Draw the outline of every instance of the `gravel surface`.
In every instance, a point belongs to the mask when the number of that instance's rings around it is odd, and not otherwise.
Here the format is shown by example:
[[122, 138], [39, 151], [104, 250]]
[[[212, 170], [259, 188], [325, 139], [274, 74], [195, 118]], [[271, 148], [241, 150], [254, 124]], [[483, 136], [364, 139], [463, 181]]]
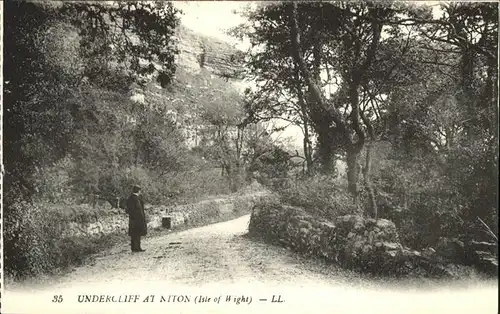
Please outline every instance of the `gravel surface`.
[[[131, 253], [127, 242], [97, 255], [88, 263], [63, 276], [36, 284], [32, 283], [7, 287], [2, 313], [43, 313], [70, 312], [86, 313], [163, 312], [177, 313], [192, 312], [223, 313], [244, 312], [271, 312], [304, 313], [312, 311], [319, 313], [467, 313], [471, 311], [481, 313], [498, 313], [498, 282], [474, 280], [449, 282], [422, 280], [393, 281], [370, 278], [325, 263], [319, 260], [307, 259], [286, 249], [246, 238], [249, 215], [233, 220], [179, 232], [165, 233], [143, 239], [144, 253]], [[146, 303], [78, 303], [78, 294], [126, 294], [155, 295], [157, 301]], [[183, 295], [190, 298], [189, 302], [159, 302], [158, 298], [168, 295]], [[220, 303], [194, 304], [193, 299], [199, 295], [210, 297], [212, 302], [218, 295], [225, 301]], [[62, 295], [65, 300], [61, 303], [51, 302], [54, 295]], [[227, 295], [241, 297], [241, 302], [226, 301]]]

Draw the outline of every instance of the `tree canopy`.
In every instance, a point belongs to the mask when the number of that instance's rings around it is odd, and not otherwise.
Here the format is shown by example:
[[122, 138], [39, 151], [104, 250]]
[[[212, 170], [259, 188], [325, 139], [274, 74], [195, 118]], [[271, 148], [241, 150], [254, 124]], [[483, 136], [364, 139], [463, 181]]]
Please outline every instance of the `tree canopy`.
[[[314, 146], [324, 173], [335, 173], [334, 160], [340, 158], [347, 162], [348, 190], [355, 199], [367, 199], [368, 212], [377, 218], [377, 201], [385, 183], [380, 173], [372, 173], [372, 168], [380, 168], [371, 155], [381, 141], [390, 143], [393, 153], [389, 156], [402, 165], [432, 165], [429, 174], [422, 182], [433, 180], [439, 187], [438, 199], [461, 197], [460, 203], [468, 210], [459, 210], [460, 216], [470, 222], [478, 217], [491, 220], [497, 213], [496, 197], [491, 188], [495, 185], [498, 159], [497, 116], [497, 59], [498, 5], [491, 3], [442, 3], [437, 10], [425, 5], [402, 2], [360, 2], [334, 1], [299, 3], [265, 3], [244, 11], [247, 22], [232, 30], [234, 35], [248, 38], [252, 46], [246, 55], [247, 73], [257, 84], [255, 89], [248, 93], [249, 103], [246, 109], [249, 117], [257, 121], [280, 117], [294, 122], [309, 130], [304, 137], [304, 156], [312, 155], [308, 150], [309, 137], [316, 137]], [[416, 191], [406, 190], [406, 196]]]

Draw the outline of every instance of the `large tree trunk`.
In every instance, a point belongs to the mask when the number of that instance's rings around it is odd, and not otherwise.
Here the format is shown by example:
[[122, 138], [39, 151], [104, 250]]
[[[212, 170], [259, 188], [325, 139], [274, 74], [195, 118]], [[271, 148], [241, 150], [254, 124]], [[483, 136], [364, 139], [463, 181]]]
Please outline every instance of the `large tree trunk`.
[[292, 55], [309, 89], [309, 93], [310, 99], [314, 101], [309, 105], [319, 112], [327, 119], [334, 122], [339, 130], [345, 133], [346, 128], [340, 112], [335, 108], [330, 108], [327, 105], [327, 101], [322, 93], [320, 85], [311, 74], [305, 62], [304, 56], [301, 49], [301, 40], [300, 29], [298, 23], [297, 2], [292, 2], [292, 17], [291, 21], [292, 39]]
[[[359, 190], [358, 192], [359, 170], [358, 159], [365, 142], [365, 133], [361, 126], [360, 120], [359, 99], [359, 93], [358, 89], [359, 85], [359, 77], [352, 77], [349, 89], [349, 97], [352, 109], [350, 117], [354, 129], [357, 136], [357, 140], [350, 144], [347, 150], [347, 162], [348, 168], [347, 172], [348, 184], [348, 190], [356, 201], [358, 200]], [[357, 75], [355, 72], [353, 76]]]
[[[298, 20], [298, 3], [292, 2], [291, 27], [292, 55], [300, 70], [309, 88], [311, 120], [315, 123], [320, 142], [325, 143], [330, 139], [329, 148], [320, 145], [320, 149], [324, 149], [322, 155], [325, 169], [329, 169], [329, 162], [325, 154], [332, 154], [333, 145], [331, 124], [335, 125], [335, 131], [339, 133], [343, 143], [347, 149], [347, 164], [348, 190], [357, 202], [358, 194], [359, 169], [358, 160], [365, 141], [365, 134], [360, 121], [359, 94], [358, 88], [366, 80], [365, 76], [374, 60], [381, 34], [382, 24], [375, 19], [372, 23], [372, 38], [368, 47], [364, 54], [364, 59], [357, 66], [353, 64], [345, 80], [349, 83], [349, 100], [351, 108], [350, 122], [356, 136], [351, 136], [348, 124], [338, 109], [330, 105], [322, 92], [317, 70], [311, 74], [305, 61], [301, 44], [301, 31]], [[357, 43], [354, 54], [358, 59], [362, 56], [360, 48], [361, 38], [352, 38], [351, 43]], [[384, 13], [378, 8], [373, 8], [371, 14], [375, 16]], [[321, 55], [320, 47], [314, 47], [313, 54]], [[321, 121], [328, 121], [328, 124], [317, 123]]]
[[[360, 111], [359, 90], [360, 86], [366, 79], [365, 75], [373, 62], [381, 35], [382, 25], [375, 20], [372, 23], [372, 38], [368, 48], [365, 53], [366, 56], [359, 66], [353, 66], [350, 70], [347, 77], [349, 84], [348, 91], [351, 110], [350, 119], [352, 123], [352, 128], [354, 129], [357, 139], [351, 138], [349, 147], [347, 152], [348, 168], [348, 189], [356, 201], [358, 197], [358, 184], [359, 174], [358, 157], [365, 143], [366, 134], [361, 124], [361, 116], [364, 114]], [[361, 56], [360, 45], [359, 39], [353, 38], [352, 42], [355, 43], [353, 54], [357, 57]], [[377, 9], [373, 9], [372, 14], [377, 14]]]
[[237, 137], [235, 142], [236, 150], [236, 161], [235, 163], [238, 173], [241, 169], [241, 162], [242, 162], [241, 158], [243, 146], [244, 136], [244, 132], [245, 130], [243, 125], [238, 125], [237, 128]]
[[335, 172], [335, 168], [333, 150], [333, 138], [332, 138], [329, 125], [319, 125], [317, 129], [318, 129], [318, 147], [322, 170], [324, 174], [332, 174]]
[[460, 69], [460, 86], [461, 88], [460, 101], [465, 109], [466, 108], [469, 119], [464, 124], [464, 129], [469, 139], [473, 141], [476, 140], [477, 136], [475, 128], [478, 123], [478, 117], [477, 113], [479, 109], [474, 101], [475, 95], [473, 84], [474, 58], [474, 53], [468, 44], [464, 43], [461, 50]]
[[356, 147], [351, 146], [347, 150], [347, 171], [348, 187], [348, 191], [353, 197], [356, 203], [357, 202], [359, 193], [358, 187], [359, 175], [359, 166], [358, 161], [360, 153]]
[[297, 92], [298, 101], [300, 108], [302, 117], [304, 133], [303, 146], [304, 156], [306, 161], [307, 173], [310, 173], [312, 166], [312, 152], [310, 140], [308, 118], [307, 109], [302, 88], [302, 84], [300, 82], [300, 71], [297, 64], [295, 62], [295, 76]]
[[365, 161], [365, 165], [363, 170], [363, 174], [365, 186], [368, 196], [369, 202], [369, 206], [368, 213], [372, 218], [377, 219], [379, 215], [377, 206], [375, 193], [371, 179], [371, 175], [372, 147], [373, 143], [370, 142], [365, 145], [365, 154], [366, 152]]
[[366, 150], [365, 151], [366, 154], [365, 159], [365, 165], [363, 169], [363, 173], [365, 188], [368, 195], [369, 205], [368, 212], [371, 217], [378, 220], [379, 215], [376, 201], [376, 197], [375, 192], [371, 179], [371, 174], [372, 152], [373, 146], [376, 140], [375, 132], [371, 123], [363, 111], [360, 111], [360, 116], [367, 129], [370, 140], [365, 146]]
[[328, 102], [322, 92], [319, 79], [319, 65], [321, 50], [317, 44], [314, 50], [315, 58], [314, 72], [312, 74], [306, 64], [301, 48], [301, 31], [298, 24], [298, 14], [297, 3], [292, 3], [291, 27], [292, 33], [292, 55], [300, 73], [308, 87], [308, 95], [307, 104], [309, 108], [309, 114], [315, 130], [318, 135], [322, 165], [325, 172], [330, 173], [334, 170], [333, 155], [333, 144], [331, 128], [332, 121], [334, 123], [338, 132], [345, 136], [347, 133], [346, 126], [341, 114], [334, 106], [329, 106]]
[[309, 173], [311, 172], [313, 162], [312, 159], [312, 154], [310, 141], [309, 128], [308, 124], [306, 119], [304, 119], [303, 125], [304, 129], [303, 150], [306, 163], [306, 172]]

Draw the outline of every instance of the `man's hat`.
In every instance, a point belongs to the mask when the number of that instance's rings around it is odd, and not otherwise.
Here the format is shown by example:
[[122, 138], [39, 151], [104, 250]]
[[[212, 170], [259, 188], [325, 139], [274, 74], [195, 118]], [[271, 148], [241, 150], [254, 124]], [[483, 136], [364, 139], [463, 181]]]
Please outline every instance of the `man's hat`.
[[134, 185], [132, 189], [133, 192], [135, 193], [141, 190], [140, 186], [136, 185]]

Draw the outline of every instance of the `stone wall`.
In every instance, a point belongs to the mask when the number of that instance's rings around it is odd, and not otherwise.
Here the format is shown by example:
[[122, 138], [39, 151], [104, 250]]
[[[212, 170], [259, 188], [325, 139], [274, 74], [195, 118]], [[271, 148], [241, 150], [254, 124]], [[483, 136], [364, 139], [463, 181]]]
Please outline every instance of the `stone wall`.
[[[148, 224], [148, 230], [162, 229], [162, 217], [171, 217], [171, 221], [172, 229], [187, 226], [194, 226], [201, 225], [207, 222], [221, 221], [251, 212], [252, 207], [270, 196], [265, 192], [258, 192], [253, 194], [241, 195], [233, 195], [223, 198], [210, 199], [197, 203], [177, 206], [173, 207], [163, 206], [146, 206], [146, 213]], [[110, 209], [106, 211], [96, 211], [71, 215], [64, 219], [58, 219], [58, 230], [62, 238], [81, 237], [101, 237], [109, 234], [122, 232], [126, 235], [128, 228], [128, 216], [123, 209]]]
[[440, 256], [433, 250], [416, 251], [404, 246], [400, 243], [396, 227], [393, 222], [385, 219], [367, 219], [354, 215], [340, 216], [333, 222], [320, 219], [312, 216], [300, 208], [283, 205], [276, 202], [271, 202], [257, 205], [252, 212], [249, 228], [249, 234], [284, 246], [307, 255], [317, 256], [346, 268], [377, 275], [390, 276], [415, 276], [455, 278], [474, 275], [474, 269], [465, 265], [451, 264]]

